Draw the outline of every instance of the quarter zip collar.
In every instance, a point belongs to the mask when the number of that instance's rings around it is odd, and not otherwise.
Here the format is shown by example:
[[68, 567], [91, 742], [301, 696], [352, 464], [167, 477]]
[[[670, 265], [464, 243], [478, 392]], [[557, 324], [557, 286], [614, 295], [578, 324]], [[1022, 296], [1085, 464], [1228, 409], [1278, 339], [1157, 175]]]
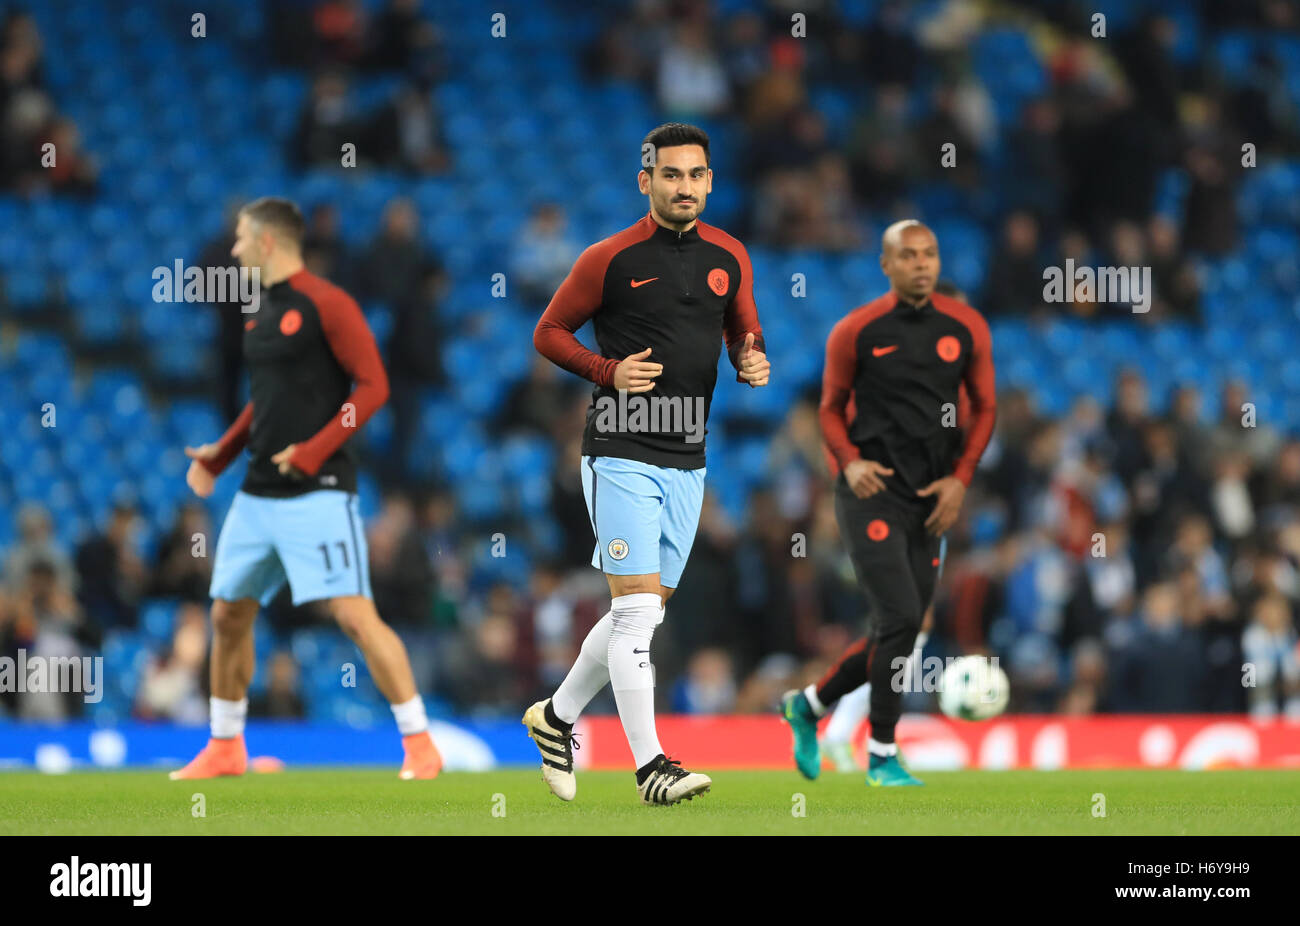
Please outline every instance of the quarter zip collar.
[[652, 214], [648, 212], [644, 220], [653, 230], [653, 236], [656, 240], [671, 244], [685, 244], [699, 239], [699, 219], [694, 223], [689, 230], [679, 232], [662, 225], [656, 221]]
[[894, 301], [894, 307], [905, 313], [918, 316], [930, 312], [934, 311], [933, 301], [928, 297], [922, 304], [918, 305], [904, 299], [896, 292], [891, 291], [890, 295]]

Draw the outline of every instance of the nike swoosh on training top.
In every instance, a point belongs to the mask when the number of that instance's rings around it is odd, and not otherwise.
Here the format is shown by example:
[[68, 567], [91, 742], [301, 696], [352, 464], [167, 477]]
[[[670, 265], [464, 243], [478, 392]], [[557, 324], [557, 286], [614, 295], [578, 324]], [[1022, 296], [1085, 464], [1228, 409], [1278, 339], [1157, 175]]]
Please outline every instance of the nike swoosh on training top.
[[636, 288], [658, 279], [657, 277], [638, 281], [634, 279], [630, 281], [632, 288]]
[[898, 344], [886, 347], [873, 347], [872, 352], [873, 356], [878, 357], [892, 352], [898, 349]]
[[633, 652], [636, 653], [648, 653], [648, 649], [646, 650], [639, 650], [634, 648]]

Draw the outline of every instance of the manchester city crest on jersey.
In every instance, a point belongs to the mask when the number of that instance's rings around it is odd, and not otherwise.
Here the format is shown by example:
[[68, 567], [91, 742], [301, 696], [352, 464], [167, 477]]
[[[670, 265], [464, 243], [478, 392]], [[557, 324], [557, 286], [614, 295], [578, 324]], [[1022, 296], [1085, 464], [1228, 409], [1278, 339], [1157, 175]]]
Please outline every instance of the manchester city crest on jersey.
[[607, 547], [607, 552], [611, 559], [618, 561], [622, 560], [628, 555], [629, 549], [628, 543], [625, 540], [616, 538], [610, 541]]

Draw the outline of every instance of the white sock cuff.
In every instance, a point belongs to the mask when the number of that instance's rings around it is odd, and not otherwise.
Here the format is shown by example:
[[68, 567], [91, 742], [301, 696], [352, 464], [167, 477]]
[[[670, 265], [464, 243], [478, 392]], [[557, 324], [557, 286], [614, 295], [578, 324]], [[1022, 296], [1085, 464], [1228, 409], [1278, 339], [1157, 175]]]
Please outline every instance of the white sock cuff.
[[406, 736], [417, 734], [426, 731], [429, 727], [424, 703], [419, 693], [411, 699], [401, 704], [391, 704], [390, 708], [393, 714], [401, 735]]
[[615, 597], [611, 600], [611, 614], [616, 629], [626, 630], [630, 624], [651, 633], [664, 618], [665, 609], [660, 595], [653, 593], [636, 593]]
[[804, 689], [804, 694], [815, 714], [819, 717], [823, 716], [826, 712], [826, 708], [818, 698], [815, 684], [811, 684]]
[[243, 733], [248, 709], [248, 701], [247, 697], [237, 701], [233, 701], [210, 696], [210, 728], [212, 737], [222, 739], [235, 738]]
[[896, 743], [881, 743], [869, 737], [868, 742], [868, 751], [873, 754], [884, 757], [893, 756], [897, 754], [897, 747]]

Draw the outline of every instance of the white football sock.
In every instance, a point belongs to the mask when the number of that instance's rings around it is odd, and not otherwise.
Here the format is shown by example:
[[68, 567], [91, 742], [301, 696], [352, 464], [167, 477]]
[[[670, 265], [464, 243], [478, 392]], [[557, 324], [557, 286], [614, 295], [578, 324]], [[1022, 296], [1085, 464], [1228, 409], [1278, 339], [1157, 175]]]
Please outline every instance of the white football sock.
[[654, 678], [650, 660], [650, 646], [655, 627], [663, 620], [664, 610], [660, 596], [651, 592], [614, 597], [611, 610], [612, 625], [607, 652], [607, 664], [620, 718], [638, 770], [663, 752], [657, 737], [654, 714]]
[[815, 683], [807, 686], [803, 692], [807, 700], [815, 715], [820, 718], [826, 714], [826, 708], [821, 702], [817, 695], [816, 690], [817, 686]]
[[883, 757], [893, 756], [897, 754], [897, 747], [896, 743], [880, 743], [872, 738], [868, 738], [868, 749], [871, 754]]
[[212, 738], [228, 739], [243, 735], [249, 702], [246, 697], [238, 701], [232, 701], [210, 696], [210, 729]]
[[868, 682], [843, 697], [836, 703], [823, 735], [823, 743], [850, 743], [860, 724], [867, 716], [869, 709], [871, 684]]
[[424, 702], [418, 693], [416, 696], [404, 703], [390, 705], [401, 735], [407, 736], [427, 731], [428, 723]]
[[610, 679], [607, 665], [609, 640], [613, 624], [612, 612], [607, 612], [591, 629], [583, 642], [578, 656], [569, 672], [552, 697], [551, 702], [552, 709], [559, 719], [570, 724], [575, 723], [581, 712]]

